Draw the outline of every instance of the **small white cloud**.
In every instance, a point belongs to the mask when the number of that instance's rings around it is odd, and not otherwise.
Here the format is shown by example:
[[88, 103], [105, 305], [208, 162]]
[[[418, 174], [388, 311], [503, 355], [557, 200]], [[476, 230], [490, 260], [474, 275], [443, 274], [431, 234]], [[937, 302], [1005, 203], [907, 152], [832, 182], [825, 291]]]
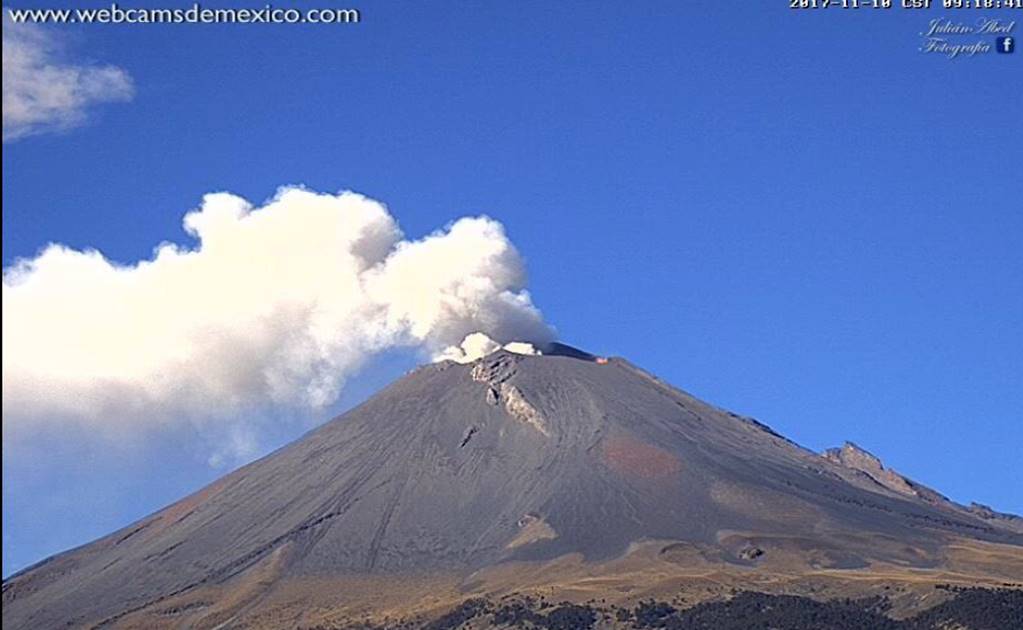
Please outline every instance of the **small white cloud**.
[[52, 32], [31, 24], [15, 23], [5, 14], [3, 22], [2, 49], [2, 134], [4, 142], [40, 133], [65, 129], [83, 123], [89, 106], [98, 103], [130, 100], [134, 93], [132, 80], [124, 70], [113, 66], [75, 64], [63, 60], [61, 43]]

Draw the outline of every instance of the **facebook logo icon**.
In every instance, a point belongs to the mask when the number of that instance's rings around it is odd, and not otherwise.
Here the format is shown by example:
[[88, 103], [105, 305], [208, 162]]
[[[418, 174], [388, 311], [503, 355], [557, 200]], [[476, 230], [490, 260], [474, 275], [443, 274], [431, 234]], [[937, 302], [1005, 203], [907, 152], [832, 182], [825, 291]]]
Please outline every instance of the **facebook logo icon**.
[[998, 53], [1007, 54], [1013, 53], [1015, 48], [1015, 41], [1014, 37], [1008, 36], [1003, 37], [996, 38], [996, 48]]

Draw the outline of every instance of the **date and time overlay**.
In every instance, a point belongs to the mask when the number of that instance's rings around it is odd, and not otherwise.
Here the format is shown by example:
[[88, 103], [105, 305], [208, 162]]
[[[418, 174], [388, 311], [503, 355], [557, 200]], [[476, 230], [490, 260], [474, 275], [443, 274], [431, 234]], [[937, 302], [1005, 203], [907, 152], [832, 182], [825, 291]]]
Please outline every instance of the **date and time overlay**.
[[920, 27], [915, 35], [918, 39], [918, 53], [953, 59], [961, 59], [993, 55], [1016, 57], [1018, 25], [1023, 17], [1023, 0], [785, 0], [792, 11], [877, 11], [912, 12], [920, 15]]

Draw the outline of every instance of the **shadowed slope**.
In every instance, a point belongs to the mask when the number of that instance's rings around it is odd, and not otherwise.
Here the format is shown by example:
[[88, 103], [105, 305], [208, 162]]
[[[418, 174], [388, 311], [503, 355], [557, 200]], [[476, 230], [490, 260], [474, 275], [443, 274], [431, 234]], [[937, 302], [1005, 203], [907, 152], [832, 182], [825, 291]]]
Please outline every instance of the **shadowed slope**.
[[576, 555], [595, 567], [658, 540], [660, 560], [681, 566], [709, 563], [745, 568], [797, 561], [806, 570], [854, 570], [882, 564], [930, 570], [948, 568], [951, 546], [964, 540], [1008, 550], [1009, 574], [1023, 566], [1023, 537], [994, 517], [956, 506], [934, 493], [909, 493], [895, 478], [876, 479], [865, 466], [850, 466], [837, 455], [822, 457], [799, 447], [760, 424], [707, 405], [617, 358], [604, 363], [583, 352], [560, 352], [552, 356], [523, 356], [501, 351], [467, 366], [448, 362], [422, 367], [379, 393], [363, 405], [276, 452], [225, 477], [197, 493], [106, 538], [49, 559], [10, 578], [3, 585], [4, 627], [122, 624], [170, 605], [175, 623], [191, 618], [212, 626], [281, 600], [284, 585], [334, 579], [441, 578], [456, 582], [480, 570], [500, 573], [505, 568]]

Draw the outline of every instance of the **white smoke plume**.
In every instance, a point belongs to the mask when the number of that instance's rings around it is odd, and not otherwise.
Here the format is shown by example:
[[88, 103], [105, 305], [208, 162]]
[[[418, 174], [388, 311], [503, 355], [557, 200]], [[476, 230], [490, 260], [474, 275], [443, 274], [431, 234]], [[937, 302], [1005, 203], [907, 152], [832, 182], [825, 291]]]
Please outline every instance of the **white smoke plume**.
[[133, 83], [129, 75], [120, 67], [70, 63], [63, 60], [61, 43], [54, 33], [31, 24], [15, 23], [9, 18], [5, 8], [3, 20], [2, 52], [2, 133], [4, 142], [47, 131], [64, 129], [79, 124], [85, 119], [87, 108], [95, 103], [131, 100], [134, 93]]
[[434, 357], [435, 361], [448, 360], [464, 364], [470, 363], [501, 349], [517, 354], [528, 355], [542, 355], [541, 351], [532, 343], [521, 341], [513, 341], [502, 345], [484, 333], [475, 332], [465, 337], [459, 345], [448, 346]]
[[320, 194], [294, 187], [282, 189], [261, 208], [227, 192], [205, 195], [201, 207], [185, 215], [183, 228], [199, 242], [193, 249], [162, 243], [148, 260], [120, 266], [96, 251], [79, 251], [54, 243], [32, 259], [19, 261], [3, 273], [3, 433], [58, 418], [91, 428], [155, 425], [269, 405], [294, 408], [321, 407], [335, 401], [347, 379], [373, 354], [395, 347], [415, 347], [434, 355], [458, 355], [464, 337], [479, 331], [495, 344], [517, 341], [544, 343], [553, 337], [527, 292], [523, 261], [497, 221], [484, 217], [464, 218], [420, 240], [407, 241], [384, 205], [356, 193]]

